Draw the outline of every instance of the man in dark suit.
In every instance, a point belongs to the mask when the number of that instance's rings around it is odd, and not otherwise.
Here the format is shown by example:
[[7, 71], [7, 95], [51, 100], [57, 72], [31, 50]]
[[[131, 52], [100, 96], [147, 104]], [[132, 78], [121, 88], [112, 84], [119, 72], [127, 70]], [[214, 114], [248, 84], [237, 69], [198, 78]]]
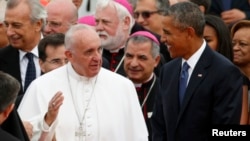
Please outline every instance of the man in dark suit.
[[162, 23], [161, 25], [162, 19], [162, 12], [170, 6], [169, 0], [137, 0], [134, 6], [134, 10], [133, 14], [135, 21], [135, 23], [131, 31], [131, 34], [137, 31], [149, 31], [153, 34], [158, 38], [159, 38], [160, 46], [160, 51], [165, 61], [163, 62], [169, 62], [171, 59], [168, 51], [166, 45], [160, 42], [160, 37], [162, 33]]
[[[0, 70], [5, 72], [9, 74], [18, 80], [21, 85], [18, 98], [16, 101], [16, 107], [17, 107], [25, 91], [24, 86], [28, 87], [29, 83], [25, 83], [26, 74], [26, 70], [28, 70], [28, 60], [27, 53], [30, 53], [33, 58], [33, 78], [40, 76], [41, 72], [39, 65], [38, 58], [38, 52], [37, 45], [41, 38], [41, 30], [44, 25], [46, 17], [46, 12], [42, 5], [38, 1], [30, 0], [8, 0], [5, 15], [4, 24], [7, 30], [7, 35], [10, 45], [4, 48], [0, 49]], [[3, 129], [7, 131], [18, 138], [23, 141], [29, 141], [26, 132], [27, 131], [31, 137], [32, 132], [31, 125], [26, 123], [26, 131], [25, 131], [22, 123], [15, 108], [7, 119], [2, 125]], [[30, 80], [26, 82], [31, 82]]]
[[248, 2], [248, 0], [211, 0], [211, 6], [208, 13], [217, 15], [222, 18], [224, 22], [230, 26], [234, 23], [240, 20], [245, 19], [249, 20], [250, 18], [250, 6]]
[[45, 9], [41, 6], [39, 2], [34, 2], [31, 0], [23, 0], [25, 1], [17, 0], [10, 0], [7, 4], [4, 23], [7, 29], [7, 35], [10, 45], [0, 50], [0, 70], [10, 74], [18, 80], [22, 86], [19, 95], [23, 95], [25, 91], [24, 87], [25, 83], [26, 72], [29, 60], [26, 56], [27, 53], [33, 53], [33, 60], [35, 65], [36, 77], [40, 76], [41, 72], [38, 61], [38, 51], [37, 46], [39, 42], [42, 37], [41, 34], [42, 27], [44, 26], [46, 15]]
[[166, 12], [163, 21], [164, 26], [163, 31], [162, 41], [168, 45], [170, 54], [173, 60], [163, 66], [160, 76], [160, 82], [161, 92], [158, 96], [152, 118], [153, 141], [184, 141], [188, 140], [193, 141], [207, 141], [211, 135], [212, 128], [214, 125], [239, 124], [240, 122], [242, 99], [242, 77], [240, 71], [227, 59], [218, 53], [211, 50], [202, 37], [205, 24], [204, 16], [197, 5], [190, 2], [180, 2], [170, 7]]
[[[13, 109], [14, 107], [14, 103], [17, 96], [18, 92], [20, 89], [20, 85], [18, 81], [15, 78], [8, 74], [1, 71], [0, 72], [0, 110], [0, 125], [7, 119], [10, 113]], [[0, 135], [1, 141], [21, 141], [15, 137], [7, 132], [5, 131], [0, 127]]]

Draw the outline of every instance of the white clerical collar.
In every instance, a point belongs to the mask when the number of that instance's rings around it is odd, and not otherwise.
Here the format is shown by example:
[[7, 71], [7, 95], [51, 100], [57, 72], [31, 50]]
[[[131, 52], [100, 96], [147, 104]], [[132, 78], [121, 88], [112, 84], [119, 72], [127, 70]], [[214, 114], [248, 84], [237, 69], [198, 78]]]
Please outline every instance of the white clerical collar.
[[123, 46], [119, 48], [114, 50], [109, 50], [111, 54], [112, 53], [117, 53], [126, 46]]
[[155, 73], [152, 73], [148, 80], [147, 80], [144, 82], [142, 83], [147, 83], [148, 82], [153, 78], [154, 74]]
[[142, 85], [142, 83], [134, 83], [134, 85], [137, 89], [137, 87], [141, 87]]
[[134, 86], [137, 87], [141, 87], [142, 85], [143, 84], [148, 82], [153, 78], [154, 74], [153, 72], [150, 77], [149, 76], [149, 80], [148, 78], [145, 82], [141, 83], [134, 83]]
[[75, 79], [75, 80], [80, 81], [89, 81], [94, 82], [96, 80], [97, 76], [98, 75], [96, 75], [92, 77], [88, 77], [79, 75], [73, 68], [71, 63], [69, 62], [65, 65], [67, 65], [67, 70], [69, 74], [67, 75], [69, 75]]
[[191, 69], [195, 69], [194, 68], [196, 65], [201, 56], [205, 49], [206, 45], [206, 42], [203, 38], [203, 42], [201, 46], [188, 60], [182, 59], [182, 66], [184, 62], [187, 61], [187, 62]]

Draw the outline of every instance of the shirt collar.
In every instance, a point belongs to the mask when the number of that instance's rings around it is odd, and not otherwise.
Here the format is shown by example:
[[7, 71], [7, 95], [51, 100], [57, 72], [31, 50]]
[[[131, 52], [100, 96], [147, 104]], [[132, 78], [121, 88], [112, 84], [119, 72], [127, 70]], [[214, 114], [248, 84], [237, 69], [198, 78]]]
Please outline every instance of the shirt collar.
[[126, 46], [122, 46], [117, 49], [113, 50], [109, 50], [110, 53], [117, 53], [125, 47]]
[[206, 45], [206, 43], [204, 39], [203, 38], [203, 42], [201, 46], [188, 60], [182, 59], [182, 66], [185, 61], [188, 63], [188, 64], [190, 68], [194, 69], [194, 68], [202, 54], [205, 49]]
[[[38, 43], [30, 52], [37, 58], [39, 58], [38, 47]], [[19, 58], [20, 61], [23, 59], [27, 52], [25, 52], [21, 50], [19, 50], [19, 55], [20, 53]], [[43, 38], [43, 34], [41, 32], [41, 40]]]
[[153, 79], [154, 75], [154, 73], [151, 74], [151, 75], [145, 82], [141, 83], [134, 83], [134, 86], [137, 87], [141, 87], [143, 83], [144, 84], [148, 82], [152, 79]]
[[[38, 48], [36, 45], [30, 52], [37, 58], [39, 58], [38, 53]], [[26, 54], [28, 52], [25, 52], [21, 50], [19, 50], [19, 55], [20, 53], [19, 58], [20, 56], [19, 60], [22, 60]]]

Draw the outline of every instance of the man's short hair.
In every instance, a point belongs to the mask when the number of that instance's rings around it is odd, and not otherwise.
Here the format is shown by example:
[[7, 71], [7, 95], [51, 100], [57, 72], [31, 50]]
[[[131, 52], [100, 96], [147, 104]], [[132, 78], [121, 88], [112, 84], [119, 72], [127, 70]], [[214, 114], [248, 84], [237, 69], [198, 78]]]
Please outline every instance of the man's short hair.
[[56, 34], [51, 34], [46, 36], [39, 42], [38, 47], [39, 55], [39, 59], [42, 59], [40, 60], [45, 61], [47, 57], [46, 50], [47, 46], [50, 45], [55, 48], [59, 47], [60, 45], [64, 45], [64, 41], [65, 35], [61, 33], [54, 33]]
[[0, 72], [0, 113], [1, 113], [11, 104], [15, 102], [17, 96], [20, 89], [20, 84], [15, 78], [8, 74], [1, 71]]

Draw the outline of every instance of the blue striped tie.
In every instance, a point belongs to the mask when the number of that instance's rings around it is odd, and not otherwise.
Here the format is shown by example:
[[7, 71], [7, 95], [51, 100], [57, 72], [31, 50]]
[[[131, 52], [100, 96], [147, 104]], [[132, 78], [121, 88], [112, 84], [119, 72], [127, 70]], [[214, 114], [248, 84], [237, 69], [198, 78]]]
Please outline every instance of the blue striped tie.
[[189, 66], [186, 61], [183, 65], [182, 68], [180, 75], [179, 88], [179, 100], [181, 106], [184, 97], [187, 85], [188, 78], [189, 74], [188, 73]]
[[32, 53], [28, 53], [24, 56], [26, 56], [28, 60], [28, 63], [26, 73], [25, 79], [24, 92], [25, 92], [27, 88], [30, 84], [36, 77], [36, 72], [35, 65], [33, 59], [33, 55]]

